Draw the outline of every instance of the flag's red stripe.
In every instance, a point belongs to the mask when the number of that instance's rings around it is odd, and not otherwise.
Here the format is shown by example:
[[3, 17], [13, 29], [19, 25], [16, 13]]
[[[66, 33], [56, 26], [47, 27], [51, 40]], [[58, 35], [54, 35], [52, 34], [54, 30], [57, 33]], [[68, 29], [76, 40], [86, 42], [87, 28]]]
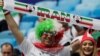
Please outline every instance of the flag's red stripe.
[[68, 22], [70, 22], [70, 19], [64, 19]]
[[93, 24], [85, 22], [80, 21], [80, 24], [85, 24], [86, 25], [93, 26]]
[[22, 11], [29, 12], [29, 10], [17, 7], [14, 7], [14, 9]]

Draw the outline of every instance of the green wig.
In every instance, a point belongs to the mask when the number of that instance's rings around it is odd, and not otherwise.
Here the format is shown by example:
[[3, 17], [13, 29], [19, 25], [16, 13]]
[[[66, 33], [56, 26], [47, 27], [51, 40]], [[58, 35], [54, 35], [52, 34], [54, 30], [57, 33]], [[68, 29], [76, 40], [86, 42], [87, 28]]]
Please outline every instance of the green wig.
[[42, 35], [44, 31], [53, 31], [53, 26], [54, 28], [53, 21], [53, 20], [48, 18], [47, 19], [41, 22], [39, 22], [39, 23], [36, 27], [36, 37], [40, 40]]

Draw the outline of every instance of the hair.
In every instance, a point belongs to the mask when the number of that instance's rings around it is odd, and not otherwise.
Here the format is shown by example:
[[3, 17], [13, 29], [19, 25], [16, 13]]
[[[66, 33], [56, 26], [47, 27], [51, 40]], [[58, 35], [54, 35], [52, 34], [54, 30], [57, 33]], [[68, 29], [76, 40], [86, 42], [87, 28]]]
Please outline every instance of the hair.
[[36, 37], [40, 40], [42, 35], [44, 31], [50, 31], [53, 27], [53, 22], [49, 19], [47, 20], [43, 20], [45, 21], [39, 22], [39, 23], [36, 27]]
[[6, 20], [1, 20], [0, 23], [0, 32], [8, 30], [8, 26]]
[[35, 29], [36, 39], [37, 37], [40, 41], [41, 39], [41, 37], [43, 33], [43, 32], [47, 31], [46, 32], [52, 31], [59, 32], [59, 31], [62, 26], [62, 24], [56, 20], [50, 19], [51, 18], [46, 18], [44, 21], [40, 22], [38, 22], [40, 23], [36, 25], [36, 31]]
[[97, 47], [100, 48], [100, 35], [97, 42]]
[[21, 56], [22, 53], [19, 49], [15, 48], [13, 52], [13, 55], [16, 56]]
[[2, 48], [4, 46], [9, 46], [7, 45], [11, 46], [12, 52], [13, 50], [13, 45], [7, 42], [6, 42], [2, 44], [1, 47]]
[[[94, 45], [94, 47], [93, 52], [91, 56], [97, 56], [97, 51], [96, 44], [92, 42]], [[83, 53], [82, 50], [83, 52], [82, 47], [82, 43], [80, 46], [80, 56], [83, 56]]]

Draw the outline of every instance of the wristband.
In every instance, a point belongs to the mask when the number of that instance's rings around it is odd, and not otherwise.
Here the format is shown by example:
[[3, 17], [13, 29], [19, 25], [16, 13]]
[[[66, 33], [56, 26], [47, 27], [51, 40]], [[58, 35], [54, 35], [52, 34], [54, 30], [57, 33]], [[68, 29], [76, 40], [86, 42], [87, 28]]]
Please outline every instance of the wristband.
[[3, 10], [5, 16], [6, 15], [10, 13], [11, 12], [7, 10]]

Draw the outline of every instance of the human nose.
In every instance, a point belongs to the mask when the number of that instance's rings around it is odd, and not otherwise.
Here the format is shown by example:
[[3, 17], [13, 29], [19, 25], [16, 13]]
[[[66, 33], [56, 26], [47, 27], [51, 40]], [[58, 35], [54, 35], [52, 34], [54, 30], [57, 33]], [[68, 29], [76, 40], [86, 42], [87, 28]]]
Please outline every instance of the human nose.
[[86, 48], [89, 48], [89, 44], [88, 45], [87, 43]]

